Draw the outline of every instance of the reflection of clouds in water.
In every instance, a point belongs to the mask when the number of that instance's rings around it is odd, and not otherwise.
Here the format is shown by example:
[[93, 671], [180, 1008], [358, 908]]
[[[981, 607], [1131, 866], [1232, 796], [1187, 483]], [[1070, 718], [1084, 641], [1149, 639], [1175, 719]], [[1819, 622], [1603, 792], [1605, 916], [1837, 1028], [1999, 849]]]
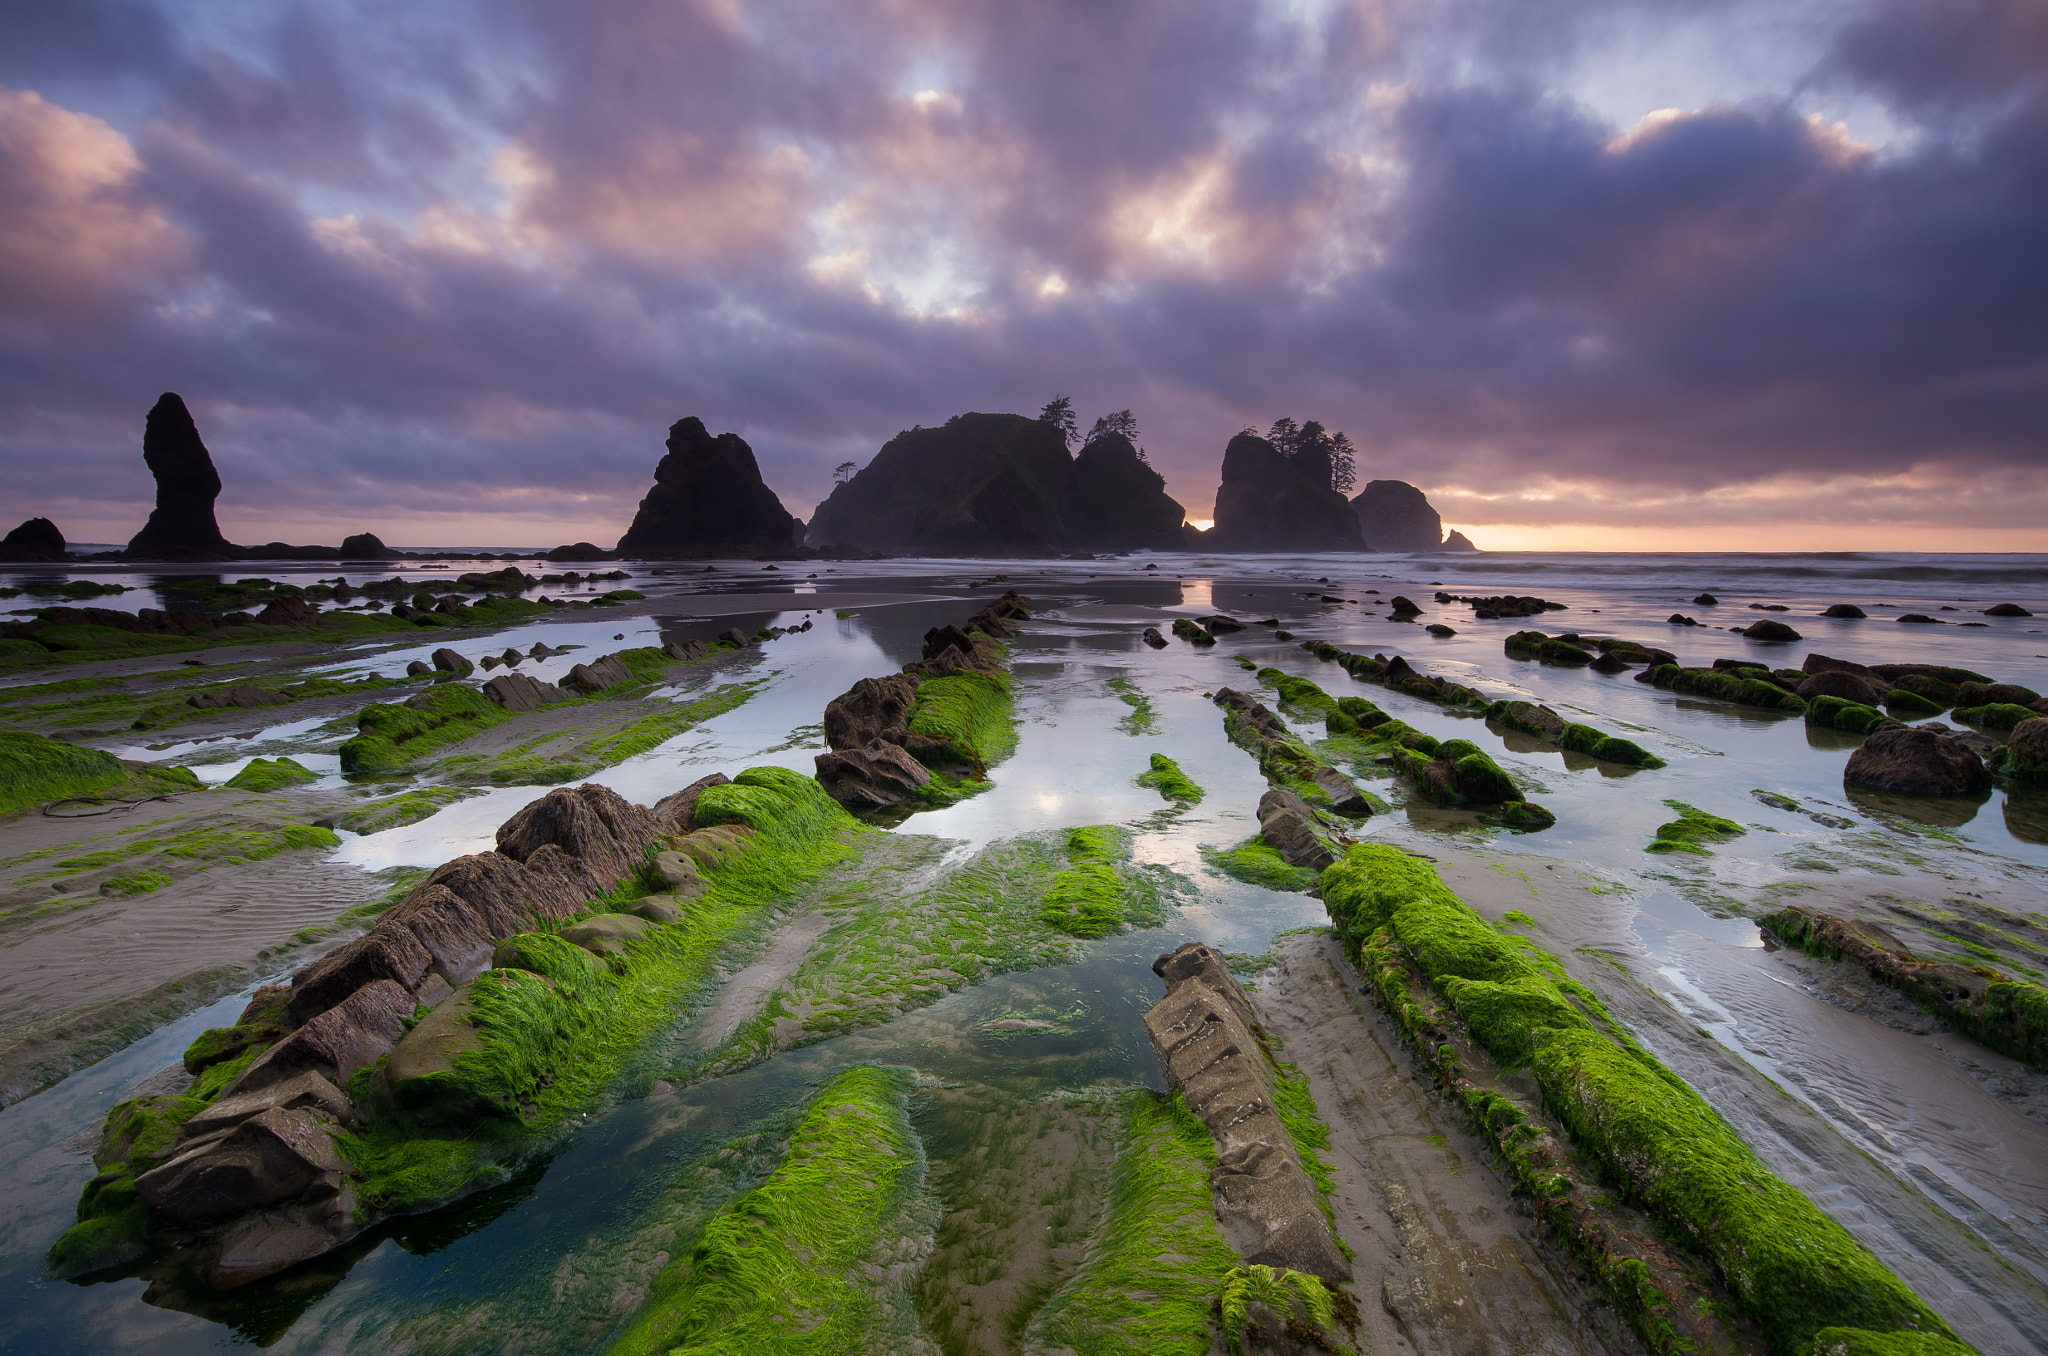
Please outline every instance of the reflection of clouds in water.
[[492, 789], [448, 807], [426, 819], [370, 835], [346, 835], [333, 860], [374, 872], [396, 866], [436, 867], [459, 856], [495, 848], [497, 828], [512, 815], [553, 788], [528, 786]]

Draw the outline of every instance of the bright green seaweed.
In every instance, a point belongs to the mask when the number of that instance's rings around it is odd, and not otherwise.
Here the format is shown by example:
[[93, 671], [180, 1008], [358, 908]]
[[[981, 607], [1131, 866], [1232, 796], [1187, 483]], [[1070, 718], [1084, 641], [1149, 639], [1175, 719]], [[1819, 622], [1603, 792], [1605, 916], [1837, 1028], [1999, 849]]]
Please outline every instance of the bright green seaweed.
[[1155, 753], [1150, 756], [1149, 770], [1135, 778], [1137, 784], [1157, 789], [1163, 798], [1185, 804], [1200, 802], [1204, 793], [1201, 787], [1186, 776], [1175, 761], [1165, 754]]

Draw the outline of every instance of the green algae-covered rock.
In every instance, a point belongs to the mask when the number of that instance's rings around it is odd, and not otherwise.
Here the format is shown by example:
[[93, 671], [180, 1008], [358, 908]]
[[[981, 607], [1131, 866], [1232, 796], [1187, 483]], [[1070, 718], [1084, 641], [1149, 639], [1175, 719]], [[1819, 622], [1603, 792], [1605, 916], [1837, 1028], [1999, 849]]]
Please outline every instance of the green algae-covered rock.
[[227, 788], [255, 793], [264, 793], [317, 780], [320, 775], [287, 757], [281, 757], [274, 760], [256, 758], [224, 783]]
[[1697, 855], [1710, 855], [1705, 844], [1726, 841], [1746, 833], [1746, 829], [1738, 823], [1706, 812], [1677, 800], [1665, 800], [1665, 805], [1679, 812], [1679, 818], [1658, 827], [1652, 841], [1644, 850], [1653, 853], [1687, 853]]
[[512, 717], [510, 712], [490, 701], [479, 689], [457, 682], [440, 683], [397, 704], [370, 704], [357, 714], [359, 734], [340, 745], [341, 767], [346, 774], [392, 770], [436, 748], [443, 748]]
[[627, 943], [644, 938], [653, 931], [655, 924], [633, 914], [603, 914], [564, 929], [560, 935], [565, 940], [607, 960], [625, 958], [628, 954]]
[[1163, 754], [1155, 753], [1150, 756], [1150, 769], [1136, 778], [1137, 784], [1154, 788], [1167, 800], [1188, 804], [1199, 802], [1203, 796], [1202, 788], [1186, 776], [1172, 759]]
[[1505, 827], [1523, 832], [1535, 832], [1555, 826], [1556, 816], [1541, 805], [1523, 801], [1507, 801], [1502, 804], [1497, 814], [1498, 821]]
[[1868, 735], [1878, 729], [1896, 727], [1900, 722], [1875, 708], [1832, 695], [1821, 695], [1809, 699], [1806, 715], [1806, 723]]
[[458, 1066], [463, 1057], [481, 1050], [486, 1038], [474, 1023], [477, 980], [472, 981], [426, 1014], [398, 1043], [376, 1075], [382, 1093], [401, 1111], [426, 1126], [460, 1126], [475, 1119], [511, 1113], [517, 1108], [484, 1093]]
[[1952, 714], [1955, 719], [1967, 724], [1987, 729], [2002, 730], [2015, 729], [2021, 722], [2035, 718], [2039, 714], [2028, 707], [2009, 703], [1992, 703], [1979, 706], [1956, 709]]
[[1898, 1331], [1874, 1332], [1863, 1329], [1835, 1327], [1822, 1330], [1816, 1335], [1812, 1350], [1813, 1356], [1974, 1356], [1974, 1349], [1938, 1334]]
[[1902, 720], [1916, 719], [1940, 714], [1946, 708], [1941, 704], [1917, 693], [1903, 688], [1896, 688], [1887, 694], [1884, 704], [1888, 713]]

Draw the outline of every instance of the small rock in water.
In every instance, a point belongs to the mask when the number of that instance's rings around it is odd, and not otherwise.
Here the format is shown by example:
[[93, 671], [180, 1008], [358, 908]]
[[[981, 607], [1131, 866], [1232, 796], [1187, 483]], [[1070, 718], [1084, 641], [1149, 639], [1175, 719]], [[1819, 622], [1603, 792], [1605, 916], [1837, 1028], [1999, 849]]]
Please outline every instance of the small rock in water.
[[1821, 615], [1828, 618], [1847, 619], [1861, 619], [1867, 616], [1863, 609], [1853, 604], [1839, 603], [1828, 607]]
[[1450, 637], [1458, 633], [1450, 626], [1438, 623], [1439, 624], [1430, 624], [1424, 628], [1428, 633], [1440, 637]]
[[1703, 592], [1693, 600], [1693, 605], [1704, 606], [1713, 606], [1718, 604], [1718, 599], [1710, 593]]
[[1899, 623], [1912, 624], [1944, 624], [1937, 619], [1920, 613], [1908, 613], [1900, 616], [1896, 619]]
[[1702, 625], [1697, 620], [1680, 613], [1674, 613], [1667, 620], [1669, 624], [1687, 626], [1697, 626]]
[[2035, 615], [2025, 608], [2013, 603], [2002, 603], [1983, 610], [1982, 615], [1998, 617], [2030, 617]]

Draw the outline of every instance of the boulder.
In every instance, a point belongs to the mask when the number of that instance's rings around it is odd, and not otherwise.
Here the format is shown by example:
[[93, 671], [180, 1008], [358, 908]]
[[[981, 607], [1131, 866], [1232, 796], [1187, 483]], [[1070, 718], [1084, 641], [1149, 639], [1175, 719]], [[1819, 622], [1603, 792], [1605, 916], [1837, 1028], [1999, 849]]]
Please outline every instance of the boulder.
[[685, 915], [679, 904], [679, 899], [685, 896], [651, 896], [643, 899], [630, 911], [636, 916], [661, 925], [673, 924], [682, 920]]
[[[452, 989], [459, 988], [487, 966], [498, 937], [482, 914], [443, 885], [416, 889], [380, 917], [371, 935], [404, 931], [430, 956], [431, 969]], [[411, 986], [419, 990], [424, 981]]]
[[2029, 688], [2017, 684], [1965, 682], [1959, 686], [1954, 705], [1960, 709], [1995, 704], [2011, 704], [2021, 706], [2030, 706], [2040, 699], [2040, 694]]
[[188, 699], [188, 705], [200, 709], [254, 709], [289, 704], [291, 698], [281, 693], [248, 684], [237, 684], [224, 688], [197, 694]]
[[314, 624], [318, 615], [318, 609], [296, 594], [282, 592], [263, 608], [256, 619], [259, 624], [267, 626], [308, 626]]
[[615, 655], [607, 655], [586, 664], [580, 663], [573, 666], [561, 682], [561, 686], [579, 693], [587, 694], [634, 682], [633, 672]]
[[703, 869], [710, 870], [719, 868], [743, 855], [752, 845], [757, 832], [745, 824], [728, 822], [694, 830], [673, 840], [676, 850], [689, 856]]
[[242, 553], [219, 532], [213, 506], [222, 488], [219, 475], [181, 397], [166, 391], [147, 415], [143, 446], [144, 459], [156, 482], [156, 505], [141, 531], [130, 540], [124, 553], [127, 559], [202, 562], [235, 559]]
[[524, 863], [544, 846], [552, 845], [582, 861], [607, 887], [631, 876], [664, 828], [649, 810], [628, 801], [608, 787], [590, 782], [572, 789], [559, 787], [521, 809], [501, 825], [496, 834], [497, 852]]
[[2048, 718], [2036, 717], [2022, 721], [2013, 727], [2006, 739], [2009, 768], [2029, 780], [2048, 780]]
[[1399, 480], [1372, 480], [1350, 501], [1367, 550], [1386, 552], [1426, 552], [1439, 550], [1443, 543], [1442, 520], [1419, 488]]
[[1568, 722], [1551, 708], [1539, 704], [1517, 701], [1506, 704], [1506, 723], [1520, 730], [1556, 742], [1562, 739]]
[[2036, 615], [2025, 608], [2013, 603], [2001, 603], [1982, 611], [1982, 615], [1998, 617], [2030, 617]]
[[571, 695], [553, 684], [542, 682], [526, 675], [514, 673], [495, 677], [482, 684], [482, 691], [487, 698], [509, 711], [518, 712], [532, 711], [570, 699]]
[[[1424, 629], [1429, 633], [1440, 638], [1447, 638], [1457, 634], [1454, 628], [1440, 623], [1428, 624]], [[1627, 667], [1620, 660], [1614, 660], [1615, 664], [1619, 667]], [[1602, 661], [1596, 661], [1596, 665], [1608, 658], [1603, 654]]]
[[435, 671], [453, 674], [459, 677], [467, 675], [473, 671], [474, 665], [460, 654], [452, 649], [443, 647], [435, 650], [430, 657]]
[[409, 677], [426, 676], [434, 672], [432, 667], [424, 661], [414, 660], [408, 663], [406, 672]]
[[1816, 653], [1809, 653], [1802, 664], [1802, 671], [1809, 675], [1827, 672], [1844, 672], [1874, 678], [1881, 676], [1867, 666], [1850, 661], [1836, 659]]
[[1234, 618], [1224, 615], [1211, 615], [1196, 618], [1197, 623], [1209, 632], [1212, 637], [1237, 632], [1246, 629], [1244, 623]]
[[650, 810], [659, 831], [669, 833], [687, 833], [695, 829], [694, 808], [702, 792], [712, 786], [729, 784], [731, 779], [723, 773], [712, 773], [693, 782], [681, 790], [662, 798]]
[[656, 925], [643, 918], [628, 914], [602, 914], [566, 929], [561, 934], [563, 939], [603, 959], [625, 959], [629, 954], [626, 942], [650, 936]]
[[410, 931], [379, 927], [334, 949], [298, 971], [292, 978], [292, 991], [286, 1007], [291, 1021], [302, 1024], [336, 1006], [364, 987], [378, 981], [387, 981], [407, 991], [416, 988], [433, 965], [433, 957]]
[[1801, 634], [1787, 624], [1770, 619], [1764, 619], [1756, 622], [1741, 631], [1744, 636], [1752, 640], [1777, 643], [1795, 642], [1803, 639]]
[[1699, 606], [1718, 606], [1718, 598], [1710, 593], [1704, 592], [1694, 597], [1693, 604]]
[[222, 1139], [202, 1144], [135, 1179], [138, 1195], [153, 1208], [180, 1224], [202, 1223], [280, 1204], [300, 1197], [325, 1178], [331, 1195], [339, 1191], [348, 1168], [326, 1127], [306, 1110], [268, 1110], [248, 1118]]
[[931, 780], [931, 772], [901, 745], [876, 738], [863, 745], [816, 755], [816, 779], [838, 803], [852, 810], [876, 809], [903, 803]]
[[1258, 809], [1261, 839], [1292, 865], [1319, 872], [1336, 861], [1336, 854], [1318, 833], [1324, 822], [1314, 809], [1298, 795], [1282, 788], [1272, 788], [1262, 797]]
[[1839, 603], [1828, 607], [1821, 615], [1828, 618], [1847, 619], [1861, 619], [1867, 616], [1866, 612], [1855, 604]]
[[1968, 682], [1990, 682], [1989, 678], [1973, 671], [1947, 666], [1922, 663], [1884, 664], [1870, 666], [1870, 671], [1896, 684], [1907, 677], [1922, 677], [1931, 678], [1947, 684], [1958, 685]]
[[680, 419], [669, 428], [666, 449], [655, 470], [653, 483], [616, 550], [623, 555], [664, 559], [733, 555], [789, 554], [798, 544], [801, 526], [765, 484], [752, 449], [739, 435], [729, 432], [713, 437], [696, 416]]
[[1220, 953], [1203, 943], [1190, 943], [1156, 960], [1152, 969], [1166, 981], [1167, 992], [1144, 1016], [1148, 1037], [1169, 1086], [1210, 1130], [1218, 1160], [1211, 1176], [1213, 1206], [1226, 1241], [1247, 1263], [1289, 1268], [1335, 1282], [1349, 1281], [1351, 1271], [1322, 1211], [1321, 1199], [1276, 1108], [1273, 1059], [1254, 1033], [1257, 1024], [1248, 1001]]
[[650, 860], [649, 871], [665, 890], [688, 897], [703, 893], [708, 887], [694, 858], [685, 853], [667, 851], [658, 853]]
[[1883, 729], [1869, 736], [1850, 758], [1844, 772], [1845, 784], [1908, 795], [1947, 796], [1971, 794], [1989, 787], [1993, 777], [1981, 758], [1970, 746], [1954, 736], [1924, 726]]
[[1086, 549], [1097, 551], [1161, 550], [1176, 551], [1184, 549], [1185, 510], [1166, 493], [1164, 477], [1150, 466], [1142, 452], [1124, 434], [1111, 432], [1092, 437], [1077, 454], [1073, 464], [1077, 495], [1073, 538]]
[[734, 627], [720, 633], [716, 639], [732, 645], [736, 648], [744, 648], [754, 643], [754, 639], [738, 628]]
[[1356, 509], [1337, 491], [1306, 476], [1269, 441], [1248, 432], [1235, 435], [1226, 447], [1215, 505], [1215, 523], [1205, 543], [1206, 549], [1238, 552], [1359, 551], [1367, 549]]
[[896, 674], [878, 678], [861, 678], [849, 690], [827, 704], [822, 721], [827, 748], [837, 750], [860, 748], [877, 739], [899, 745], [907, 741], [907, 715], [915, 701], [917, 682], [905, 674]]
[[395, 1046], [376, 1077], [380, 1088], [396, 1107], [425, 1124], [456, 1127], [501, 1115], [507, 1110], [474, 1093], [460, 1080], [453, 1077], [458, 1059], [482, 1047], [482, 1034], [473, 1023], [476, 986], [472, 980], [421, 1019]]
[[1916, 613], [1905, 613], [1895, 619], [1898, 623], [1909, 624], [1946, 624], [1937, 619], [1926, 614]]
[[1874, 675], [1867, 675], [1841, 670], [1828, 670], [1814, 673], [1802, 680], [1794, 689], [1797, 695], [1808, 700], [1822, 696], [1832, 696], [1873, 707], [1883, 705], [1892, 690], [1890, 684]]
[[26, 520], [8, 533], [0, 543], [0, 562], [19, 563], [60, 562], [70, 559], [62, 534], [50, 519], [38, 517]]
[[187, 1120], [180, 1132], [183, 1140], [196, 1141], [218, 1135], [267, 1110], [302, 1110], [344, 1127], [354, 1124], [354, 1113], [348, 1097], [328, 1079], [310, 1069], [256, 1090], [216, 1098]]
[[[1593, 671], [1610, 674], [1626, 671], [1629, 665], [1616, 651], [1604, 651], [1594, 659], [1590, 667]], [[1433, 626], [1427, 629], [1434, 631], [1439, 629]]]
[[1144, 630], [1142, 638], [1147, 645], [1155, 649], [1163, 649], [1167, 647], [1169, 641], [1154, 627], [1148, 627]]
[[1316, 768], [1312, 776], [1314, 783], [1328, 798], [1332, 807], [1337, 813], [1356, 818], [1364, 818], [1374, 813], [1371, 802], [1348, 777], [1333, 767], [1325, 765]]

